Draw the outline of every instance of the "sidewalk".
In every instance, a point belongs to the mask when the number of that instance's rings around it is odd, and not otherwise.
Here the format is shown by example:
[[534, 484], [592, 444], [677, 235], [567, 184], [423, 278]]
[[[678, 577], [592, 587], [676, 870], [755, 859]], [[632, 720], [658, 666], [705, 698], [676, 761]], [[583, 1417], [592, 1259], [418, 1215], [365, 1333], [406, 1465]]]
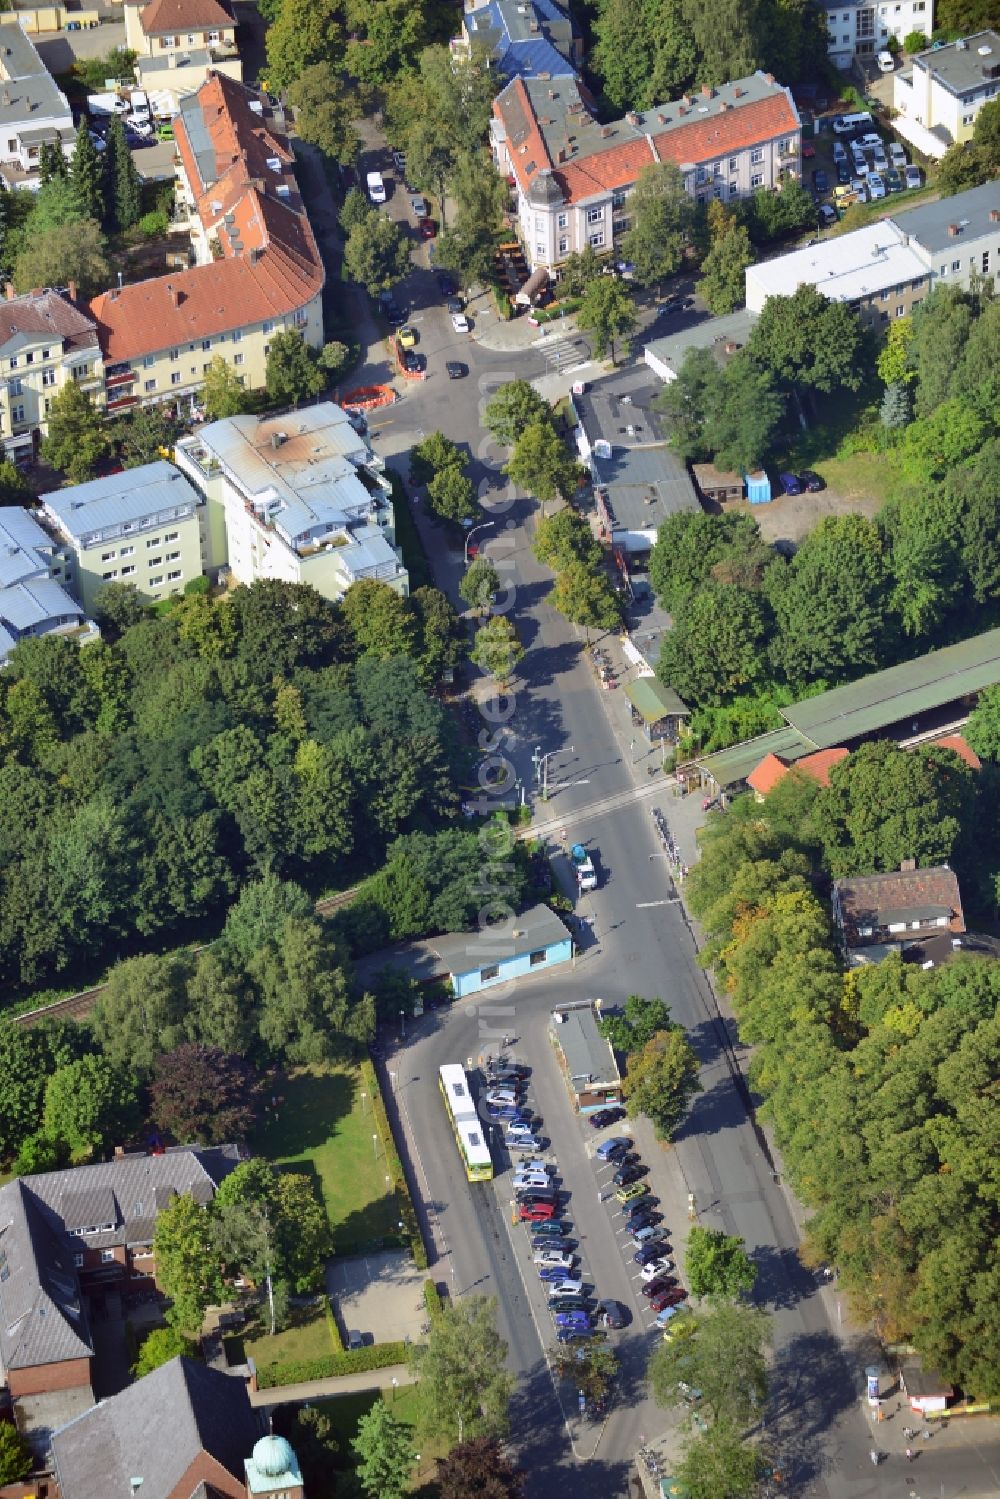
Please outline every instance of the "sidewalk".
[[266, 1409], [289, 1403], [298, 1403], [377, 1389], [392, 1389], [394, 1381], [398, 1385], [416, 1383], [416, 1377], [407, 1365], [393, 1365], [382, 1369], [254, 1391], [249, 1394], [252, 1407]]

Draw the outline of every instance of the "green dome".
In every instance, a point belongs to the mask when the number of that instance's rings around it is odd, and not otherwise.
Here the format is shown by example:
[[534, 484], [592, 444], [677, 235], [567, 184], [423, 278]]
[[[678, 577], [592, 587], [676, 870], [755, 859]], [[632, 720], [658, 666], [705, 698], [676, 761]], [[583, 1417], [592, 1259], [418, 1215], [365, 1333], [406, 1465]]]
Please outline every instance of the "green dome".
[[286, 1439], [276, 1434], [267, 1434], [259, 1439], [253, 1448], [252, 1459], [259, 1474], [270, 1477], [279, 1477], [297, 1468], [295, 1453]]

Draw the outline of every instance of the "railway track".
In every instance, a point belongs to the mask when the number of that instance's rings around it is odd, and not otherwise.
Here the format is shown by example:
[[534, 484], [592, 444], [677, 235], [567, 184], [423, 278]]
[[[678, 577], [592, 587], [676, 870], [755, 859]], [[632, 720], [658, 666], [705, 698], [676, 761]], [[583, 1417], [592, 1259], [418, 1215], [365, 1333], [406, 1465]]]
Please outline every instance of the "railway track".
[[[100, 984], [68, 996], [49, 1005], [23, 1013], [15, 1017], [15, 1023], [30, 1027], [50, 1018], [82, 1020], [90, 1014], [107, 985]], [[360, 887], [355, 887], [315, 902], [315, 913], [322, 918], [328, 918], [339, 909], [349, 904], [356, 896]], [[205, 950], [207, 943], [189, 950], [195, 955]]]

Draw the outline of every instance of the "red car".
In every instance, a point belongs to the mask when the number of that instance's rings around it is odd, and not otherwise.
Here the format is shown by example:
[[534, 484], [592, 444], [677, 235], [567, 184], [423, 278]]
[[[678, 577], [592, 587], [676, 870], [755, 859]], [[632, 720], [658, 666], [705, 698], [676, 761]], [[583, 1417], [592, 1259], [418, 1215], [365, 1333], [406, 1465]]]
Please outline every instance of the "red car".
[[434, 220], [428, 217], [424, 217], [419, 220], [418, 227], [420, 235], [424, 239], [433, 239], [436, 235], [436, 225]]
[[552, 1203], [540, 1203], [522, 1204], [519, 1209], [519, 1221], [524, 1222], [536, 1223], [551, 1220], [555, 1215], [555, 1207]]
[[687, 1292], [681, 1287], [670, 1287], [660, 1291], [656, 1296], [649, 1298], [649, 1306], [651, 1310], [658, 1313], [668, 1306], [676, 1305], [687, 1297]]
[[803, 144], [801, 150], [801, 154], [804, 159], [810, 159], [815, 157], [815, 148], [811, 145], [807, 144]]
[[651, 1300], [658, 1296], [662, 1292], [676, 1287], [676, 1277], [670, 1276], [659, 1276], [642, 1286], [642, 1294]]

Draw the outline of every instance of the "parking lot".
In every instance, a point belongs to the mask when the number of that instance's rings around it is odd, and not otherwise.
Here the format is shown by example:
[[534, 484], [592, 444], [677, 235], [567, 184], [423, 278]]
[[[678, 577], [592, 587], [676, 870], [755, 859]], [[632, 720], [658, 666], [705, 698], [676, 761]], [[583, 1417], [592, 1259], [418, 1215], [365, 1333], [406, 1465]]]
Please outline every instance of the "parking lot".
[[[852, 204], [876, 201], [888, 203], [890, 199], [905, 208], [908, 195], [923, 185], [926, 176], [917, 162], [915, 175], [912, 147], [898, 139], [875, 118], [839, 135], [834, 128], [834, 121], [843, 117], [830, 114], [818, 120], [818, 134], [803, 136], [803, 180], [812, 190], [820, 212], [832, 225]], [[906, 175], [907, 168], [911, 168], [909, 182]]]

